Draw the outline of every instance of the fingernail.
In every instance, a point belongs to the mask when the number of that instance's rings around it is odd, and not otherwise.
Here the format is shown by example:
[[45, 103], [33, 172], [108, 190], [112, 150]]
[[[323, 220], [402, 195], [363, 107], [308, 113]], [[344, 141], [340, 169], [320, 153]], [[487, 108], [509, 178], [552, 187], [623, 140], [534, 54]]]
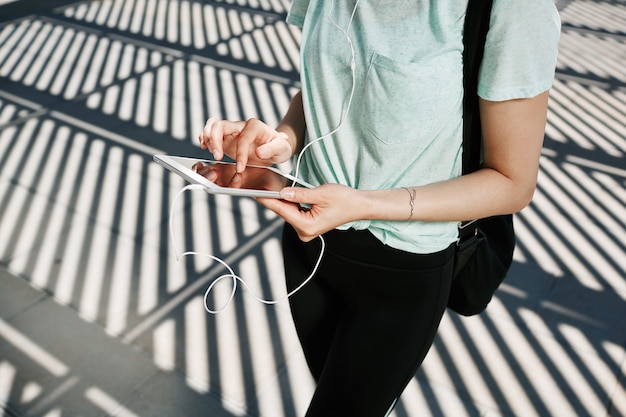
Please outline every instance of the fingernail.
[[212, 152], [213, 155], [215, 159], [221, 159], [221, 154], [219, 150], [215, 149]]
[[237, 162], [236, 167], [237, 173], [241, 173], [242, 172], [245, 170], [245, 167], [243, 163], [239, 162]]
[[289, 188], [284, 188], [280, 193], [280, 194], [283, 199], [290, 200], [295, 198], [295, 192], [293, 189]]

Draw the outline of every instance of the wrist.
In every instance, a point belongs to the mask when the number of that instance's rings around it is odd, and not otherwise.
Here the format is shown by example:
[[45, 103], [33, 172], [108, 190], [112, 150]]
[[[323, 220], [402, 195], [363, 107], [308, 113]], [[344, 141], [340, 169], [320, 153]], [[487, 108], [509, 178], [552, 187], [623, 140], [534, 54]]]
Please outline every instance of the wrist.
[[408, 217], [406, 221], [411, 221], [413, 218], [415, 206], [415, 202], [416, 194], [417, 192], [415, 188], [413, 188], [401, 187], [408, 192], [409, 196], [409, 204], [410, 212]]
[[357, 200], [357, 205], [362, 215], [362, 219], [373, 220], [398, 221], [406, 221], [413, 220], [417, 212], [417, 188], [413, 187], [404, 188], [364, 191], [359, 191], [360, 196]]

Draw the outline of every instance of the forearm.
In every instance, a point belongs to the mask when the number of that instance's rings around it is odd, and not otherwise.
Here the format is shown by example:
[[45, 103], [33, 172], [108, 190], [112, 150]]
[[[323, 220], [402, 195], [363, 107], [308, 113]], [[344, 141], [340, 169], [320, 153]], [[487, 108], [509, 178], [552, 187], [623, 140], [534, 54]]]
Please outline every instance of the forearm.
[[[451, 180], [415, 187], [378, 190], [359, 190], [343, 185], [329, 183], [316, 188], [290, 187], [281, 190], [281, 199], [262, 199], [264, 204], [296, 228], [299, 237], [304, 241], [308, 241], [336, 227], [356, 220], [419, 221], [437, 222], [470, 220], [518, 211], [528, 203], [535, 182], [517, 182], [492, 169], [484, 169], [475, 173]], [[303, 211], [300, 204], [291, 203], [306, 203], [310, 205], [310, 210]], [[412, 194], [415, 196], [413, 208], [410, 203]]]
[[306, 127], [301, 92], [298, 92], [293, 98], [286, 113], [276, 129], [279, 132], [284, 133], [287, 135], [289, 143], [291, 144], [294, 154], [301, 150], [304, 142], [305, 131]]
[[[396, 221], [415, 220], [436, 222], [470, 220], [519, 211], [529, 203], [534, 190], [534, 182], [516, 182], [492, 169], [483, 169], [472, 174], [447, 181], [416, 187], [371, 191], [358, 191], [355, 206], [364, 211], [359, 217], [372, 220], [387, 220]], [[410, 204], [412, 192], [415, 196], [412, 209]]]

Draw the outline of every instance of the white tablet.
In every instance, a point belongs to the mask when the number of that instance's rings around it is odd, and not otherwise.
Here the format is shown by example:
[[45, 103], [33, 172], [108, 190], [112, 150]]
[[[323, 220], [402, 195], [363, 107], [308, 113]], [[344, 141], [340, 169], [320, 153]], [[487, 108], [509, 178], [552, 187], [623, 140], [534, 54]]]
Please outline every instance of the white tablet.
[[154, 155], [154, 160], [172, 172], [178, 174], [191, 183], [201, 185], [210, 194], [225, 194], [235, 196], [280, 198], [279, 192], [283, 187], [295, 185], [310, 188], [315, 187], [273, 167], [248, 165], [242, 174], [237, 174], [235, 164], [231, 162], [226, 162], [167, 155]]

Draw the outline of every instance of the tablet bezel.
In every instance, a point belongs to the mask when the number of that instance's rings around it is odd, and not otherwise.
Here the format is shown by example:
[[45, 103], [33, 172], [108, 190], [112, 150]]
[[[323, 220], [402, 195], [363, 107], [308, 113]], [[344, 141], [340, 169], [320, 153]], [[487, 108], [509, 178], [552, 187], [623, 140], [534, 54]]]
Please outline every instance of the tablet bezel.
[[[217, 161], [206, 159], [167, 155], [153, 155], [153, 160], [170, 171], [182, 177], [190, 183], [201, 185], [209, 194], [222, 194], [241, 197], [266, 198], [281, 198], [279, 191], [260, 190], [252, 189], [223, 187], [216, 184], [184, 165], [182, 161], [213, 163], [228, 164], [235, 164], [231, 162]], [[271, 166], [248, 165], [249, 167], [267, 169], [283, 177], [289, 181], [286, 186], [290, 186], [295, 183], [298, 186], [309, 188], [315, 188], [312, 185], [297, 179], [291, 175]]]

